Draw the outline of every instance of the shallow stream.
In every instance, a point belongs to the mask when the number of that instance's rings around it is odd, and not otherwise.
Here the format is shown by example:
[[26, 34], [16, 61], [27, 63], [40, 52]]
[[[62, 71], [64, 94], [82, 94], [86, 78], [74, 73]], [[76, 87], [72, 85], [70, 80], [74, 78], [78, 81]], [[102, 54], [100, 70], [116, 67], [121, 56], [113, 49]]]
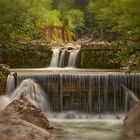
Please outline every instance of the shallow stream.
[[122, 140], [122, 127], [123, 123], [122, 119], [94, 119], [89, 118], [85, 119], [66, 119], [58, 118], [56, 119], [52, 119], [50, 120], [54, 128], [55, 127], [57, 129], [55, 133], [55, 136], [57, 140]]

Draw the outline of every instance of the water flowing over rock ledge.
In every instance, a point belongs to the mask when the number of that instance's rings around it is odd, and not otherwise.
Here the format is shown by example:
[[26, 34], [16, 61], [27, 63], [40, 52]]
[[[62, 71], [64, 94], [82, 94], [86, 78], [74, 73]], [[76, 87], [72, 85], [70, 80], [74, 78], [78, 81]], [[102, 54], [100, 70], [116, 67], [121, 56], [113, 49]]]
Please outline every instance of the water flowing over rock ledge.
[[[102, 114], [109, 112], [113, 113], [116, 117], [118, 117], [120, 112], [124, 112], [125, 110], [125, 91], [122, 89], [121, 84], [126, 85], [124, 86], [129, 87], [139, 98], [139, 93], [140, 89], [138, 85], [139, 85], [140, 80], [140, 75], [139, 73], [135, 73], [128, 75], [127, 75], [123, 73], [102, 72], [98, 73], [94, 72], [80, 72], [72, 71], [66, 72], [62, 71], [58, 72], [54, 71], [43, 72], [36, 71], [38, 72], [34, 72], [18, 73], [16, 77], [15, 76], [16, 87], [24, 80], [29, 78], [33, 79], [43, 88], [47, 95], [53, 112], [58, 112], [72, 110], [77, 110], [83, 112], [94, 114], [97, 114], [102, 116]], [[131, 106], [128, 107], [131, 108]]]
[[[10, 67], [27, 68], [25, 67], [32, 68], [39, 67], [37, 68], [43, 67], [47, 67], [50, 65], [50, 61], [52, 56], [53, 51], [52, 53], [51, 47], [58, 47], [62, 48], [67, 44], [59, 43], [53, 43], [47, 44], [35, 42], [28, 43], [20, 42], [21, 45], [16, 49], [14, 53], [10, 50], [7, 49], [9, 48], [4, 48], [1, 50], [2, 54], [3, 54], [0, 62], [4, 62], [10, 65]], [[118, 68], [119, 66], [115, 64], [110, 63], [110, 59], [111, 61], [113, 57], [117, 50], [113, 49], [110, 48], [105, 50], [105, 52], [103, 52], [104, 50], [104, 44], [100, 43], [95, 43], [93, 44], [85, 44], [81, 46], [80, 52], [77, 58], [76, 65], [77, 67], [82, 68], [102, 68], [100, 67], [109, 68]], [[66, 56], [66, 60], [67, 62], [67, 57], [69, 57], [69, 53], [67, 53]], [[10, 58], [6, 56], [10, 54]], [[101, 48], [97, 50], [95, 48]], [[76, 43], [74, 43], [72, 44], [76, 45]], [[21, 58], [22, 56], [22, 60]]]
[[[63, 111], [75, 110], [79, 110], [88, 114], [93, 115], [97, 115], [99, 119], [103, 119], [105, 113], [110, 112], [116, 119], [120, 119], [120, 111], [125, 112], [125, 106], [127, 102], [129, 102], [128, 107], [131, 108], [131, 102], [125, 98], [125, 94], [120, 84], [122, 84], [129, 88], [139, 97], [140, 86], [138, 86], [140, 81], [140, 73], [134, 73], [127, 75], [123, 73], [115, 73], [109, 72], [105, 73], [99, 72], [101, 73], [97, 73], [83, 71], [79, 72], [70, 71], [66, 72], [50, 71], [43, 73], [38, 71], [34, 73], [33, 72], [25, 73], [19, 73], [15, 74], [15, 78], [13, 82], [15, 81], [16, 87], [28, 79], [29, 83], [25, 85], [31, 90], [35, 88], [32, 86], [27, 86], [32, 81], [37, 81], [35, 82], [41, 85], [41, 86], [46, 92], [49, 97], [49, 101], [51, 105], [53, 112], [58, 112], [63, 113]], [[49, 129], [49, 126], [40, 125], [40, 119], [34, 121], [30, 115], [30, 112], [27, 107], [24, 108], [21, 103], [19, 113], [16, 114], [19, 119], [23, 121], [24, 126], [31, 122], [32, 123], [38, 126], [43, 127], [43, 129]], [[67, 118], [76, 117], [72, 114], [68, 114]], [[32, 112], [33, 116], [42, 117], [42, 115], [37, 115]], [[54, 135], [59, 132], [51, 131]], [[28, 117], [23, 118], [26, 113]], [[46, 123], [43, 118], [42, 122]], [[31, 91], [27, 93], [33, 94]], [[14, 109], [9, 108], [9, 111]], [[16, 124], [21, 121], [17, 121]], [[8, 132], [6, 129], [4, 132]], [[42, 138], [42, 132], [40, 135]], [[13, 131], [11, 132], [14, 136]], [[24, 90], [26, 88], [23, 86]], [[29, 91], [28, 89], [24, 91]], [[131, 138], [127, 140], [132, 140]], [[31, 109], [33, 112], [32, 106]], [[16, 108], [14, 111], [16, 112]], [[3, 137], [3, 131], [2, 132]], [[14, 105], [17, 106], [19, 105]], [[35, 132], [30, 132], [33, 133]]]

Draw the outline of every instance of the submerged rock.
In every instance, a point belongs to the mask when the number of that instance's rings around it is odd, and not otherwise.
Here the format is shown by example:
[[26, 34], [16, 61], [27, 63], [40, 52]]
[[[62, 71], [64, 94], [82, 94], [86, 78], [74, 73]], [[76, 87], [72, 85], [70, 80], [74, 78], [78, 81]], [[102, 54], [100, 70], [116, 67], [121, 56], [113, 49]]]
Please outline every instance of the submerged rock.
[[124, 134], [125, 140], [140, 140], [140, 103], [137, 104], [129, 111], [124, 120]]
[[11, 103], [1, 112], [0, 113], [0, 140], [33, 140], [31, 139], [38, 140], [51, 140], [53, 139], [52, 135], [48, 132], [48, 129], [50, 129], [48, 120], [41, 111], [41, 110], [24, 99], [19, 99], [21, 100], [15, 100]]

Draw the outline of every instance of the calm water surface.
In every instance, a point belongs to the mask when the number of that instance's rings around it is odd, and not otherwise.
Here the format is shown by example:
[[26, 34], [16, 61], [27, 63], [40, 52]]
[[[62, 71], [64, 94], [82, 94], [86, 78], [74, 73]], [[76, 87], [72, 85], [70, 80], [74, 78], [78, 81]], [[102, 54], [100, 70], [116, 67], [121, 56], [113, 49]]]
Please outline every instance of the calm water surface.
[[122, 121], [120, 120], [52, 120], [52, 125], [60, 131], [55, 134], [57, 140], [122, 140]]

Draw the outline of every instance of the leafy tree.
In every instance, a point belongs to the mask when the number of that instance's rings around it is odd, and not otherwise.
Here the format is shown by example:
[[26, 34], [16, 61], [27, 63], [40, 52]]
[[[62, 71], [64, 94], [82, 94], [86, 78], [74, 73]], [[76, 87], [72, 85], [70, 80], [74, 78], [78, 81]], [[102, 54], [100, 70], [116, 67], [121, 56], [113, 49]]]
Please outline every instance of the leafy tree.
[[[101, 40], [106, 40], [112, 42], [122, 50], [116, 55], [116, 61], [124, 65], [131, 60], [129, 59], [139, 58], [139, 55], [134, 51], [131, 53], [129, 53], [129, 50], [133, 50], [136, 48], [140, 48], [140, 4], [140, 0], [60, 0], [11, 0], [0, 0], [0, 44], [3, 44], [13, 49], [15, 47], [19, 45], [15, 45], [19, 40], [27, 42], [33, 40], [38, 40], [44, 38], [43, 32], [46, 27], [53, 26], [63, 27], [67, 29], [68, 32], [72, 32], [73, 34], [78, 35], [82, 32], [87, 33], [85, 34], [91, 35]], [[124, 56], [127, 56], [124, 62]]]
[[81, 28], [84, 24], [84, 20], [83, 16], [84, 16], [82, 11], [77, 9], [71, 9], [73, 10], [69, 10], [69, 11], [66, 18], [68, 23], [68, 27], [73, 30]]

